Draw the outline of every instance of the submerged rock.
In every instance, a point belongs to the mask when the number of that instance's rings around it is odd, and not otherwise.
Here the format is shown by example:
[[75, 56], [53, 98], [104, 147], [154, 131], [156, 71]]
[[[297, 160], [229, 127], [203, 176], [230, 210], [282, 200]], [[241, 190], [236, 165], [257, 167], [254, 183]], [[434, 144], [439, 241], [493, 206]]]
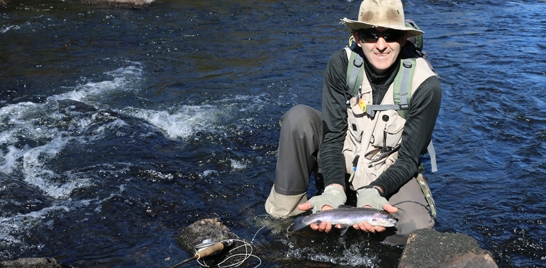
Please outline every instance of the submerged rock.
[[490, 252], [480, 248], [476, 240], [469, 236], [458, 233], [441, 233], [431, 229], [422, 229], [414, 232], [409, 236], [407, 244], [404, 250], [398, 268], [405, 268], [449, 267], [484, 268], [498, 268]]
[[4, 261], [0, 262], [0, 267], [13, 268], [60, 268], [61, 266], [55, 259], [51, 258], [23, 258], [19, 259], [10, 261]]

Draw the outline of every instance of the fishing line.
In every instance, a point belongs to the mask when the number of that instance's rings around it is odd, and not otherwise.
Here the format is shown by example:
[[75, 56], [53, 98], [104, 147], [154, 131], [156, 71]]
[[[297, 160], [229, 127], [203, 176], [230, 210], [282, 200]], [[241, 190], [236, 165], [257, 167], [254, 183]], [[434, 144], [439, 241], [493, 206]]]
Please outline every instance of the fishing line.
[[[260, 231], [267, 226], [264, 226], [257, 230], [252, 238], [250, 243], [244, 240], [238, 239], [231, 239], [235, 244], [239, 244], [241, 245], [235, 246], [226, 253], [226, 257], [220, 262], [212, 266], [210, 266], [200, 259], [196, 259], [198, 264], [204, 267], [217, 267], [221, 268], [238, 267], [245, 263], [248, 259], [253, 258], [257, 260], [258, 264], [253, 268], [259, 267], [262, 263], [262, 259], [253, 253], [254, 250], [252, 245], [257, 235]], [[237, 249], [238, 251], [244, 250], [244, 252], [236, 253]]]
[[[242, 244], [233, 248], [229, 250], [227, 254], [231, 254], [218, 263], [213, 266], [210, 266], [200, 260], [197, 260], [198, 264], [204, 267], [217, 267], [221, 268], [234, 267], [239, 267], [250, 258], [254, 258], [258, 260], [259, 263], [254, 267], [260, 266], [262, 262], [258, 256], [253, 254], [253, 246], [245, 240], [235, 239], [231, 239], [235, 242], [243, 243]], [[244, 248], [245, 253], [231, 253], [236, 250], [240, 249]], [[241, 257], [243, 258], [232, 263], [226, 263], [231, 260], [235, 258], [239, 258]]]
[[396, 207], [400, 210], [404, 212], [406, 212], [402, 209], [397, 207], [397, 205], [405, 203], [414, 203], [419, 205], [425, 208], [428, 206], [426, 205], [425, 205], [419, 202], [411, 200], [407, 200], [409, 201], [403, 201], [393, 204], [392, 205]]

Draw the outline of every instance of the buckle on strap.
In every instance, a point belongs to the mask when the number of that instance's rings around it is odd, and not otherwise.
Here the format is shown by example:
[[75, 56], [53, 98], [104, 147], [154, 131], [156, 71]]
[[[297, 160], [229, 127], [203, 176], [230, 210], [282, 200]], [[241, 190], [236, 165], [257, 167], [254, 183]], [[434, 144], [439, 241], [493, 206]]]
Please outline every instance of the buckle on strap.
[[401, 106], [403, 105], [391, 104], [384, 104], [382, 105], [366, 105], [364, 110], [363, 111], [373, 118], [375, 114], [376, 111], [397, 110], [405, 109]]

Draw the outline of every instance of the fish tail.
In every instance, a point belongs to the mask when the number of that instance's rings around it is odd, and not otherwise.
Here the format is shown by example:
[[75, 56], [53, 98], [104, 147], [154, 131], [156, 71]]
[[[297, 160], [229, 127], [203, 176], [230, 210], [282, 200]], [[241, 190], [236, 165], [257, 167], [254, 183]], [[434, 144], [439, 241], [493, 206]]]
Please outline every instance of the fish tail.
[[304, 224], [302, 220], [303, 220], [304, 216], [299, 216], [294, 219], [294, 222], [292, 227], [292, 231], [295, 231], [303, 228], [307, 226], [308, 225]]

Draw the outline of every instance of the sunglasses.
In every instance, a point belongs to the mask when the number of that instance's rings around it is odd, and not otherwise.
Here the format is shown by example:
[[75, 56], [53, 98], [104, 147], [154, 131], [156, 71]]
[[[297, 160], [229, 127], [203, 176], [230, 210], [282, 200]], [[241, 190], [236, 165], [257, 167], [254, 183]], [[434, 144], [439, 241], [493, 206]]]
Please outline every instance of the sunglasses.
[[380, 32], [373, 30], [364, 30], [358, 32], [359, 37], [361, 41], [369, 43], [373, 43], [377, 42], [380, 37], [384, 38], [386, 42], [395, 42], [401, 39], [406, 34], [405, 31], [397, 30], [388, 30]]

